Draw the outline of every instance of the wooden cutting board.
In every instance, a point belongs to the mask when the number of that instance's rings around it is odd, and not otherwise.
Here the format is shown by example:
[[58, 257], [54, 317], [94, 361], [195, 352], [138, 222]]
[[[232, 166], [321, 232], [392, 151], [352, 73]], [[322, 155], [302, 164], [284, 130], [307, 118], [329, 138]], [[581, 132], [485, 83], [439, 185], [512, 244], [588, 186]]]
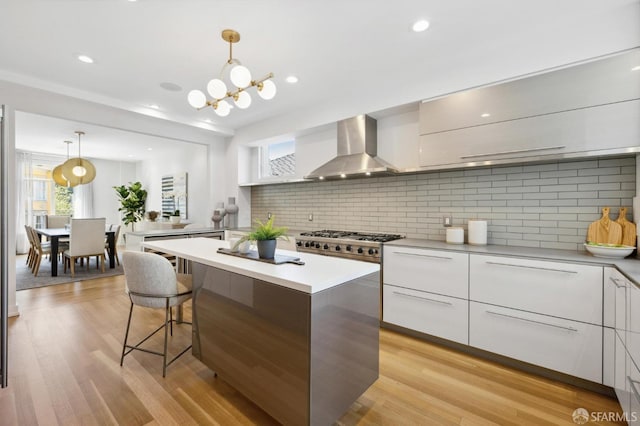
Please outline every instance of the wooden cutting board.
[[621, 244], [623, 234], [622, 227], [623, 226], [609, 218], [610, 208], [605, 206], [602, 210], [602, 218], [590, 224], [588, 229], [587, 238], [587, 242], [591, 242], [609, 244]]
[[636, 247], [636, 238], [637, 234], [636, 229], [636, 224], [627, 220], [626, 218], [627, 208], [625, 207], [620, 207], [619, 215], [616, 221], [618, 223], [622, 226], [622, 240], [621, 244]]

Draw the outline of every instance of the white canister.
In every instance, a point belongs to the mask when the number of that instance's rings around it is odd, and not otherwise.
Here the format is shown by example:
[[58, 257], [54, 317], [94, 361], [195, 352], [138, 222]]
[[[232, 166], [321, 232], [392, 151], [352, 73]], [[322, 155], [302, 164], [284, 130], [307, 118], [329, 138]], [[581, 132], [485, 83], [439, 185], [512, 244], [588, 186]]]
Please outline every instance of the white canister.
[[468, 243], [474, 245], [487, 245], [487, 220], [468, 220]]
[[464, 244], [464, 229], [460, 227], [451, 227], [446, 229], [446, 242], [452, 244]]

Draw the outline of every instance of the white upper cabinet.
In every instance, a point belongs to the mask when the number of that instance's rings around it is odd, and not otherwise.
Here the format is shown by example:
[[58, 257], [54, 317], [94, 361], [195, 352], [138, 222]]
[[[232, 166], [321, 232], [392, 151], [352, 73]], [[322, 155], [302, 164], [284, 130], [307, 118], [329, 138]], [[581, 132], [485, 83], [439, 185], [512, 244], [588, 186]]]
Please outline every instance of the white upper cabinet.
[[559, 158], [563, 156], [579, 156], [591, 151], [638, 147], [640, 131], [637, 118], [640, 113], [640, 71], [632, 71], [640, 62], [640, 48], [627, 53], [510, 82], [465, 91], [422, 103], [420, 111], [420, 163], [421, 167], [456, 165], [477, 165], [524, 161], [541, 158]]

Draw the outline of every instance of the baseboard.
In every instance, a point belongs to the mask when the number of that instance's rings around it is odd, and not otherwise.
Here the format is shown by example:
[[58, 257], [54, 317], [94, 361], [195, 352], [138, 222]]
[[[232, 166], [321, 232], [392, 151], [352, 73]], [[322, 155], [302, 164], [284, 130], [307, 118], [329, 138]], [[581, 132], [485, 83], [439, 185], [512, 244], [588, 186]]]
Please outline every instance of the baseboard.
[[387, 329], [436, 344], [456, 350], [493, 362], [553, 380], [579, 387], [610, 397], [615, 398], [615, 391], [611, 387], [598, 383], [583, 379], [511, 358], [441, 338], [381, 321], [380, 323], [381, 327]]

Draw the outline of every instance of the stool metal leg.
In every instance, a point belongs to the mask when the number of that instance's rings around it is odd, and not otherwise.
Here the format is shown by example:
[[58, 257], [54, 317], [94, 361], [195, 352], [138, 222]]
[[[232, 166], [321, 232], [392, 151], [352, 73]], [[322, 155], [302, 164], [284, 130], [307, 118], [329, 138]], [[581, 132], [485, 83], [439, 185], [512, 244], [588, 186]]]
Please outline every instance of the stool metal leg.
[[167, 327], [169, 319], [170, 311], [169, 303], [169, 299], [167, 297], [166, 301], [165, 320], [165, 334], [164, 341], [163, 364], [163, 378], [164, 378], [166, 374], [167, 360], [167, 351], [168, 335], [169, 327]]
[[128, 333], [129, 333], [132, 315], [133, 307], [134, 305], [132, 301], [131, 303], [130, 310], [129, 314], [128, 319], [125, 336], [123, 346], [122, 354], [120, 364], [120, 366], [123, 366], [123, 362], [127, 345]]

